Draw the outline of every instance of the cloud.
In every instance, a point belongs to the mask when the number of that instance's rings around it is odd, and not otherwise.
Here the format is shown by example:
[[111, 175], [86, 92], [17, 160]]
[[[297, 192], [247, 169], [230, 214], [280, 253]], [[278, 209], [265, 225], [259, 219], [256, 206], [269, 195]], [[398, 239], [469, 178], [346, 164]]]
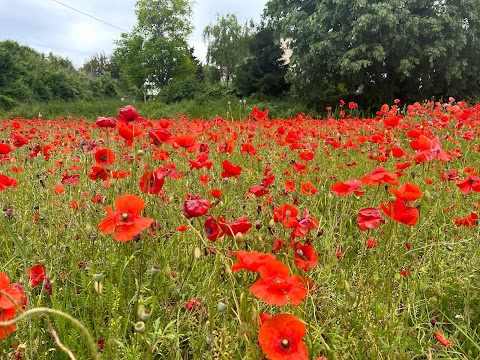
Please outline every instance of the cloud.
[[[70, 59], [76, 67], [80, 67], [87, 60], [96, 53], [103, 52], [108, 55], [115, 49], [114, 41], [119, 39], [122, 31], [116, 28], [120, 28], [127, 32], [131, 31], [136, 23], [135, 6], [136, 0], [26, 0], [9, 1], [8, 6], [3, 6], [0, 15], [0, 41], [11, 39], [44, 53], [52, 52], [56, 55]], [[202, 39], [202, 33], [204, 28], [211, 23], [215, 23], [217, 13], [223, 15], [230, 13], [236, 14], [240, 22], [253, 18], [258, 23], [266, 0], [232, 0], [221, 2], [214, 0], [197, 0], [193, 7], [193, 22], [195, 29], [189, 40], [189, 44], [195, 48], [194, 54], [205, 63], [206, 47]], [[84, 14], [92, 15], [100, 20], [94, 19]]]

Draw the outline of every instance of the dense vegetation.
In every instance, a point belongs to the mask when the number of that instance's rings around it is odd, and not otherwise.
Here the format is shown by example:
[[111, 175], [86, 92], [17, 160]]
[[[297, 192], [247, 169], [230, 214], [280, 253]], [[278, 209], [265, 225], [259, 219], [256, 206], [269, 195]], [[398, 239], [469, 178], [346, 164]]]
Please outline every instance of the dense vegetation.
[[[398, 99], [405, 104], [421, 99], [445, 100], [451, 97], [474, 100], [480, 97], [480, 10], [475, 0], [429, 1], [412, 0], [364, 1], [312, 0], [268, 1], [260, 24], [240, 23], [234, 14], [218, 15], [215, 23], [209, 24], [202, 32], [208, 48], [207, 64], [202, 64], [193, 54], [187, 40], [193, 29], [191, 0], [139, 0], [136, 5], [137, 25], [128, 33], [123, 33], [111, 55], [95, 54], [78, 70], [68, 61], [51, 54], [47, 56], [11, 41], [0, 42], [0, 111], [11, 110], [21, 103], [101, 99], [126, 97], [140, 101], [152, 100], [170, 104], [185, 100], [195, 100], [199, 106], [206, 101], [218, 99], [218, 94], [232, 94], [238, 100], [248, 96], [264, 99], [288, 99], [321, 111], [342, 99], [356, 102], [364, 109], [375, 110], [383, 104]], [[285, 60], [283, 42], [293, 53]]]
[[397, 106], [383, 106], [375, 118], [359, 118], [353, 105], [340, 116], [318, 120], [301, 114], [289, 119], [269, 119], [270, 111], [257, 108], [243, 119], [233, 118], [191, 119], [185, 116], [146, 120], [131, 107], [123, 107], [116, 118], [99, 118], [95, 123], [77, 117], [49, 119], [0, 119], [3, 141], [0, 145], [0, 359], [34, 360], [55, 359], [176, 359], [236, 359], [305, 360], [394, 359], [471, 360], [480, 358], [480, 296], [478, 285], [480, 270], [480, 247], [478, 227], [480, 180], [480, 105], [471, 106], [453, 99], [448, 103], [414, 103], [401, 112]]

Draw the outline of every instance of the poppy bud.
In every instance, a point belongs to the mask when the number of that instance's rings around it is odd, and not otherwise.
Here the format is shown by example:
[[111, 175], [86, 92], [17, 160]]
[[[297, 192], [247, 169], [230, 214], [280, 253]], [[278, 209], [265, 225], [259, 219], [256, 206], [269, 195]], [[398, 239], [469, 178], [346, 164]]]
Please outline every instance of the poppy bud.
[[156, 276], [159, 272], [160, 271], [160, 267], [158, 265], [154, 265], [153, 267], [152, 265], [151, 271], [151, 275], [152, 277]]
[[255, 224], [256, 229], [259, 230], [261, 229], [263, 225], [261, 221], [262, 220], [257, 220]]
[[94, 281], [98, 282], [102, 282], [101, 281], [103, 278], [103, 274], [101, 273], [96, 273], [98, 274], [94, 274]]
[[151, 314], [149, 310], [145, 310], [141, 312], [140, 318], [142, 321], [146, 321], [150, 318]]
[[145, 323], [142, 321], [140, 321], [136, 323], [134, 327], [135, 331], [139, 333], [144, 333], [146, 330]]
[[227, 305], [225, 303], [221, 302], [220, 301], [217, 305], [217, 308], [218, 312], [222, 312], [226, 310], [227, 309]]
[[239, 233], [236, 233], [234, 238], [237, 243], [243, 243], [244, 239], [244, 237], [242, 233], [241, 232], [237, 232]]

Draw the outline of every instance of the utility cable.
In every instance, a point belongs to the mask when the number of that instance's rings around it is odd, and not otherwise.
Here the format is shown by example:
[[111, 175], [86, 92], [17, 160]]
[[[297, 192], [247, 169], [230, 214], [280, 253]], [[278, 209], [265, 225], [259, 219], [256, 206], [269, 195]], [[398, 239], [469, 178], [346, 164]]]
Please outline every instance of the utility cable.
[[128, 32], [128, 31], [98, 18], [84, 12], [72, 7], [61, 2], [56, 0], [50, 0], [70, 9], [77, 12], [81, 14], [89, 17], [105, 24], [112, 27], [122, 31], [124, 32]]

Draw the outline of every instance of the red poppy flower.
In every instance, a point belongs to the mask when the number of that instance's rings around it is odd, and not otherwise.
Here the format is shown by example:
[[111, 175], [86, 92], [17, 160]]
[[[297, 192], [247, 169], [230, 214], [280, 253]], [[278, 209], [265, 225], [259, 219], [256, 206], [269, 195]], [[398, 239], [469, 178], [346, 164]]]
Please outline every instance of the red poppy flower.
[[117, 121], [115, 118], [111, 117], [107, 118], [108, 117], [98, 117], [95, 123], [96, 126], [104, 128], [115, 128], [116, 126]]
[[[8, 276], [4, 273], [0, 272], [0, 291], [3, 293], [0, 293], [0, 320], [5, 321], [12, 320], [17, 312], [18, 311], [18, 307], [22, 307], [26, 300], [23, 288], [18, 283], [10, 284], [10, 280]], [[5, 338], [12, 332], [16, 329], [16, 323], [8, 326], [0, 326], [0, 340]]]
[[96, 161], [97, 165], [105, 167], [109, 165], [111, 165], [115, 163], [116, 157], [115, 153], [111, 150], [107, 148], [103, 148], [105, 149], [101, 149], [97, 150], [94, 156]]
[[467, 227], [471, 226], [475, 226], [479, 215], [473, 212], [463, 218], [461, 218], [455, 217], [455, 223], [457, 227], [463, 226], [467, 226]]
[[266, 120], [268, 120], [268, 114], [269, 110], [268, 109], [264, 111], [263, 112], [257, 109], [255, 105], [254, 107], [251, 114], [250, 115], [250, 120], [255, 119], [259, 121]]
[[5, 155], [14, 150], [14, 149], [9, 146], [9, 145], [2, 143], [0, 143], [0, 155]]
[[442, 333], [438, 330], [434, 332], [434, 333], [436, 340], [440, 342], [440, 344], [441, 344], [446, 347], [451, 347], [452, 343], [444, 337]]
[[369, 229], [373, 229], [379, 227], [380, 225], [385, 223], [385, 219], [381, 215], [379, 209], [375, 208], [364, 208], [359, 210], [358, 214], [357, 223], [358, 226], [361, 231], [365, 231]]
[[15, 188], [18, 186], [18, 182], [16, 179], [12, 178], [10, 178], [5, 175], [0, 174], [0, 191], [3, 190], [4, 190], [8, 187]]
[[142, 176], [139, 183], [140, 189], [143, 193], [156, 194], [160, 192], [163, 187], [164, 183], [164, 178], [162, 175], [158, 176], [158, 172], [154, 171], [152, 172], [145, 172]]
[[300, 152], [299, 155], [300, 159], [306, 161], [310, 161], [314, 159], [315, 155], [315, 153], [310, 151], [303, 151], [305, 152]]
[[480, 178], [475, 176], [471, 176], [469, 175], [466, 179], [456, 183], [456, 185], [460, 190], [465, 195], [471, 192], [472, 191], [476, 192], [480, 192]]
[[114, 231], [114, 239], [123, 242], [131, 240], [143, 230], [147, 229], [153, 223], [153, 219], [139, 216], [145, 206], [144, 202], [139, 196], [128, 194], [119, 196], [115, 202], [116, 213], [108, 206], [104, 208], [109, 216], [102, 220], [98, 226], [105, 235]]
[[249, 222], [246, 216], [243, 216], [238, 219], [233, 223], [227, 220], [224, 220], [222, 216], [218, 218], [218, 223], [220, 227], [227, 236], [231, 236], [232, 237], [236, 235], [238, 233], [246, 234], [253, 224]]
[[249, 143], [245, 143], [241, 145], [241, 153], [243, 154], [247, 154], [251, 156], [255, 156], [258, 150], [250, 144]]
[[306, 345], [302, 340], [306, 332], [306, 325], [293, 315], [287, 314], [281, 314], [268, 318], [261, 326], [258, 336], [258, 341], [264, 353], [272, 360], [308, 360], [308, 353]]
[[335, 195], [340, 196], [345, 196], [349, 195], [353, 193], [358, 196], [364, 195], [364, 191], [358, 189], [362, 184], [361, 180], [355, 179], [351, 179], [344, 182], [339, 182], [333, 185], [331, 190]]
[[81, 176], [78, 174], [71, 174], [65, 173], [62, 178], [61, 181], [61, 183], [75, 184], [79, 182], [79, 178]]
[[187, 198], [183, 205], [183, 209], [184, 215], [187, 219], [194, 217], [199, 217], [205, 215], [208, 211], [212, 204], [207, 200], [201, 198], [201, 195], [197, 195], [187, 194]]
[[132, 124], [134, 123], [128, 124], [120, 123], [117, 127], [119, 135], [126, 140], [132, 140], [136, 137], [141, 136], [144, 134], [143, 130], [141, 126], [137, 124]]
[[242, 269], [246, 269], [253, 272], [257, 271], [259, 267], [267, 262], [275, 259], [275, 255], [268, 253], [261, 253], [256, 251], [248, 252], [243, 250], [240, 250], [233, 252], [228, 253], [233, 256], [238, 260], [237, 263], [231, 266], [231, 270], [234, 272], [237, 272]]
[[248, 192], [253, 194], [257, 197], [260, 197], [265, 195], [269, 193], [269, 191], [262, 185], [256, 185], [249, 187]]
[[219, 198], [222, 196], [222, 191], [218, 189], [213, 189], [210, 193], [212, 196], [213, 197], [218, 199]]
[[407, 207], [403, 201], [397, 198], [393, 204], [389, 199], [387, 205], [381, 204], [380, 206], [383, 212], [390, 218], [398, 222], [404, 223], [409, 226], [413, 226], [417, 223], [419, 216], [419, 212], [417, 208], [413, 207]]
[[130, 170], [126, 171], [119, 170], [115, 170], [111, 172], [112, 176], [112, 178], [116, 179], [120, 178], [124, 178], [130, 175]]
[[300, 187], [302, 194], [309, 195], [313, 195], [317, 193], [317, 190], [313, 183], [309, 182], [303, 182], [300, 186]]
[[294, 227], [298, 214], [299, 213], [297, 208], [291, 205], [287, 204], [283, 204], [278, 209], [275, 205], [274, 207], [273, 214], [273, 218], [275, 222], [282, 222], [284, 226], [284, 227], [289, 228]]
[[10, 136], [14, 141], [13, 140], [13, 145], [18, 148], [23, 146], [29, 143], [29, 139], [23, 137], [16, 134], [11, 134], [11, 136]]
[[313, 246], [309, 245], [305, 245], [300, 243], [295, 242], [292, 247], [295, 252], [294, 259], [294, 263], [296, 267], [304, 271], [308, 271], [314, 268], [318, 263], [318, 256]]
[[285, 184], [284, 186], [285, 192], [290, 193], [295, 191], [296, 187], [296, 179], [285, 179]]
[[213, 163], [209, 161], [209, 157], [207, 153], [200, 153], [197, 155], [195, 160], [187, 159], [189, 161], [190, 165], [190, 170], [196, 169], [200, 169], [204, 167], [208, 169], [210, 169]]
[[59, 185], [54, 185], [53, 187], [53, 191], [57, 193], [58, 194], [62, 194], [65, 190], [63, 186]]
[[288, 224], [290, 226], [284, 226], [287, 227], [294, 228], [294, 229], [291, 235], [292, 238], [301, 238], [307, 235], [308, 232], [317, 228], [319, 223], [317, 219], [310, 217], [308, 209], [305, 209], [303, 214], [301, 218], [295, 220]]
[[397, 179], [397, 175], [393, 173], [390, 173], [385, 169], [381, 166], [370, 173], [366, 175], [360, 179], [363, 184], [369, 186], [378, 185], [382, 183], [386, 183], [392, 185], [398, 185], [399, 183]]
[[186, 232], [184, 231], [188, 230], [188, 226], [185, 225], [181, 225], [177, 227], [177, 230], [180, 232]]
[[228, 178], [233, 177], [238, 178], [242, 171], [242, 167], [233, 165], [227, 160], [223, 160], [222, 165], [224, 170], [221, 174], [222, 179], [223, 178]]
[[164, 142], [171, 145], [174, 141], [174, 139], [172, 135], [168, 130], [161, 128], [157, 128], [149, 130], [148, 134], [149, 136], [152, 140], [155, 146], [156, 145], [160, 145]]
[[35, 287], [38, 285], [44, 280], [45, 276], [44, 270], [44, 266], [37, 264], [31, 268], [26, 270], [29, 279], [30, 281], [30, 285], [31, 287]]
[[176, 144], [180, 147], [182, 147], [186, 149], [191, 148], [193, 148], [197, 143], [197, 138], [193, 136], [187, 135], [182, 135], [180, 136], [175, 136], [174, 139]]
[[409, 183], [407, 182], [399, 187], [398, 189], [394, 189], [390, 188], [387, 190], [391, 193], [394, 194], [396, 198], [405, 201], [412, 201], [416, 200], [421, 197], [423, 193], [422, 192], [419, 187], [414, 184]]
[[201, 303], [197, 298], [193, 298], [185, 304], [186, 308], [191, 311], [200, 309]]
[[421, 150], [412, 157], [416, 164], [427, 162], [434, 159], [442, 161], [447, 161], [451, 160], [451, 156], [444, 152], [441, 147], [441, 143], [438, 136], [433, 139], [431, 139], [426, 136], [422, 134], [415, 140], [410, 143], [413, 150]]
[[204, 232], [208, 239], [212, 241], [216, 241], [219, 238], [224, 235], [223, 231], [218, 224], [218, 223], [210, 214], [206, 219], [204, 225]]
[[393, 156], [397, 158], [399, 158], [406, 155], [405, 151], [401, 148], [397, 147], [393, 147], [389, 150], [391, 150]]
[[110, 171], [104, 167], [94, 166], [92, 166], [92, 170], [89, 174], [89, 178], [92, 180], [96, 180], [100, 179], [104, 181], [108, 179], [110, 176]]
[[96, 194], [91, 197], [91, 201], [94, 203], [103, 203], [104, 199], [102, 195], [100, 194]]
[[260, 266], [257, 271], [259, 273], [260, 277], [249, 289], [252, 294], [262, 299], [268, 304], [280, 306], [284, 306], [289, 302], [293, 305], [297, 305], [305, 298], [307, 291], [301, 279], [298, 275], [291, 276], [288, 267], [282, 263], [276, 260], [271, 260]]
[[369, 249], [373, 249], [377, 247], [377, 242], [372, 238], [368, 238], [366, 241], [366, 247]]
[[120, 109], [117, 118], [118, 118], [118, 122], [125, 124], [127, 124], [134, 121], [139, 117], [139, 113], [137, 111], [133, 106], [129, 105], [125, 107]]

